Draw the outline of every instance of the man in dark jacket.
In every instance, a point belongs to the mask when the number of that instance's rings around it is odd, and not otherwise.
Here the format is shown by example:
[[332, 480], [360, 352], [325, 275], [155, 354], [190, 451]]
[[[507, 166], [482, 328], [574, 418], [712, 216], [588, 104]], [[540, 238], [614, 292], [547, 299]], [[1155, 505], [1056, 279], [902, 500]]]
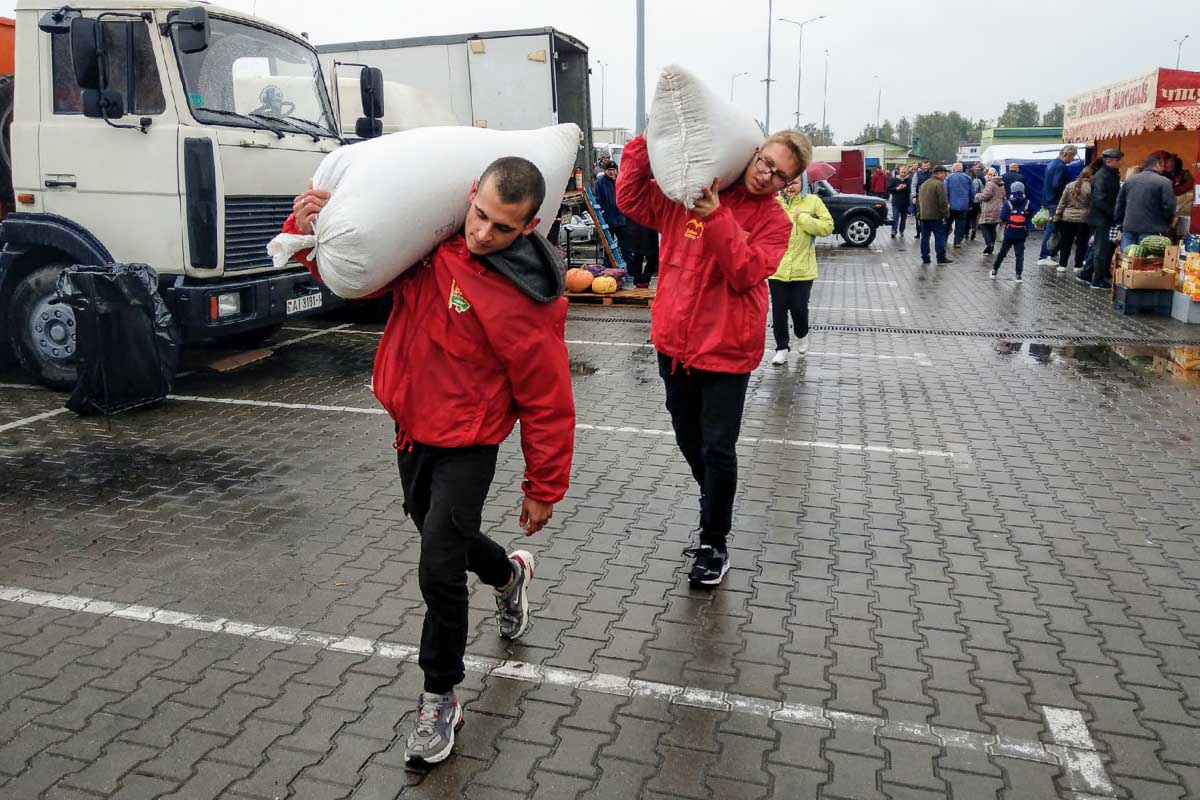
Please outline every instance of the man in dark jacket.
[[1108, 288], [1113, 244], [1109, 237], [1110, 228], [1115, 224], [1116, 203], [1120, 187], [1119, 169], [1123, 153], [1115, 148], [1102, 152], [1103, 165], [1096, 173], [1093, 178], [1089, 212], [1087, 221], [1092, 233], [1093, 243], [1089, 265], [1077, 276], [1077, 280], [1089, 283], [1095, 288]]
[[922, 264], [930, 264], [929, 237], [933, 234], [938, 264], [954, 263], [946, 257], [947, 221], [950, 214], [950, 208], [945, 181], [947, 170], [944, 165], [938, 165], [933, 171], [933, 176], [922, 184], [918, 196], [920, 231], [920, 244]]
[[896, 176], [889, 179], [887, 191], [891, 198], [892, 214], [892, 238], [896, 238], [897, 234], [904, 236], [910, 200], [910, 180], [907, 166], [901, 166]]
[[1006, 196], [1011, 196], [1012, 192], [1012, 187], [1014, 183], [1019, 182], [1025, 183], [1020, 171], [1020, 165], [1016, 163], [1011, 163], [1006, 171], [1001, 178], [1004, 184], [1006, 192]]
[[922, 161], [919, 169], [915, 170], [915, 175], [912, 184], [913, 212], [916, 217], [916, 225], [917, 231], [914, 238], [920, 238], [921, 220], [919, 205], [919, 194], [922, 184], [932, 176], [931, 162], [927, 159]]
[[1052, 266], [1058, 263], [1050, 257], [1048, 244], [1055, 227], [1053, 219], [1064, 189], [1070, 181], [1068, 164], [1076, 158], [1077, 148], [1069, 144], [1061, 148], [1059, 157], [1050, 163], [1046, 170], [1043, 182], [1043, 207], [1049, 214], [1050, 220], [1043, 233], [1038, 263], [1039, 266]]
[[623, 257], [627, 265], [632, 257], [626, 229], [627, 219], [617, 206], [616, 197], [616, 181], [618, 173], [618, 165], [611, 161], [605, 165], [604, 174], [599, 177], [596, 182], [596, 199], [599, 210], [614, 236], [617, 240]]
[[1121, 244], [1122, 249], [1133, 244], [1139, 244], [1145, 237], [1153, 235], [1164, 235], [1169, 231], [1175, 216], [1175, 196], [1172, 181], [1163, 174], [1164, 165], [1159, 155], [1151, 155], [1146, 158], [1139, 173], [1128, 179], [1118, 196], [1115, 216], [1120, 222], [1123, 232]]

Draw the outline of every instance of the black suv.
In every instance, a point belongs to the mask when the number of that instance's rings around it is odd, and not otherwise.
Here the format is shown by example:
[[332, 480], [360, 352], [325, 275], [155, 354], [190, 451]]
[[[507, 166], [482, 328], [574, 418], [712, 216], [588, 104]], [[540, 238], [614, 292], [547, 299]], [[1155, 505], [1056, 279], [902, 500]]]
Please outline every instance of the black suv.
[[813, 182], [811, 190], [820, 197], [828, 209], [834, 221], [834, 233], [841, 236], [847, 244], [857, 247], [866, 247], [873, 242], [878, 227], [887, 223], [888, 213], [886, 199], [865, 195], [841, 193], [825, 180]]

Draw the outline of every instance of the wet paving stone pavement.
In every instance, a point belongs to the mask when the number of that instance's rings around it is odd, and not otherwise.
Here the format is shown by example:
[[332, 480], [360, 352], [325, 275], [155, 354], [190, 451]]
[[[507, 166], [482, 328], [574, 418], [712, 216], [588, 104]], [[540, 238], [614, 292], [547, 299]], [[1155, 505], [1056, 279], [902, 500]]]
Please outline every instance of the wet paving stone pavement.
[[109, 419], [78, 418], [16, 371], [0, 371], [0, 798], [615, 798], [1180, 799], [1200, 796], [1200, 385], [1175, 365], [1200, 351], [1200, 326], [1114, 313], [1106, 295], [1031, 263], [1024, 284], [989, 279], [979, 243], [969, 243], [947, 267], [921, 267], [914, 241], [884, 236], [869, 250], [823, 247], [808, 358], [754, 372], [747, 396], [730, 575], [718, 592], [689, 590], [683, 551], [697, 522], [698, 494], [672, 441], [644, 308], [573, 306], [567, 325], [578, 417], [572, 486], [546, 532], [525, 540], [517, 528], [523, 460], [514, 441], [505, 442], [483, 525], [504, 546], [520, 542], [537, 556], [533, 630], [519, 643], [497, 638], [490, 590], [473, 584], [467, 679], [458, 692], [467, 713], [455, 755], [429, 772], [405, 769], [403, 744], [421, 684], [415, 656], [421, 621], [416, 532], [402, 512], [389, 421], [370, 395], [370, 368], [380, 326], [337, 319], [302, 320], [282, 331], [271, 356], [229, 373], [204, 368], [214, 354], [195, 350], [168, 403]]

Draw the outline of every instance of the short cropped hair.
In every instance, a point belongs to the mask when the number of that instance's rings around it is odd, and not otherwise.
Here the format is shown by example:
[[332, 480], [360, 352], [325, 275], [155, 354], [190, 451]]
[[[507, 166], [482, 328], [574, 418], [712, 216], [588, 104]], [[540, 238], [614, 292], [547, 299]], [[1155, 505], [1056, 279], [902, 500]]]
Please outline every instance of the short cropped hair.
[[478, 185], [482, 186], [490, 179], [494, 180], [496, 190], [502, 202], [512, 205], [528, 201], [531, 205], [527, 220], [534, 217], [543, 204], [546, 194], [546, 185], [544, 177], [536, 165], [525, 158], [511, 156], [498, 159], [488, 166], [480, 178]]
[[1162, 159], [1160, 155], [1149, 155], [1144, 160], [1141, 166], [1142, 170], [1151, 170], [1162, 165]]
[[812, 145], [808, 137], [798, 130], [788, 129], [776, 133], [767, 139], [764, 145], [775, 143], [784, 145], [799, 162], [799, 169], [793, 179], [803, 173], [812, 161]]
[[1060, 151], [1060, 157], [1068, 155], [1072, 156], [1076, 155], [1078, 151], [1076, 146], [1072, 144], [1066, 144]]

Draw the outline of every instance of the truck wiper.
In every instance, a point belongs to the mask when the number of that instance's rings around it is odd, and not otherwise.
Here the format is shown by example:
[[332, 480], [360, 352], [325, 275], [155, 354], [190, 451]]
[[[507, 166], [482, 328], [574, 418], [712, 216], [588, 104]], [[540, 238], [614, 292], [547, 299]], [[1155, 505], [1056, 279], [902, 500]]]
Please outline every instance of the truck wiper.
[[276, 116], [255, 112], [251, 112], [248, 116], [268, 122], [274, 122], [286, 126], [284, 129], [310, 137], [315, 142], [320, 140], [315, 136], [310, 132], [291, 122], [290, 118]]
[[254, 117], [237, 112], [200, 106], [195, 106], [192, 110], [206, 112], [211, 114], [225, 116], [240, 119], [250, 122], [252, 126], [273, 132], [280, 139], [284, 138], [283, 130], [270, 125]]
[[287, 119], [290, 122], [298, 122], [306, 124], [319, 131], [320, 131], [320, 135], [339, 139], [342, 138], [334, 134], [330, 129], [323, 126], [319, 123], [306, 119], [293, 116], [288, 116]]

